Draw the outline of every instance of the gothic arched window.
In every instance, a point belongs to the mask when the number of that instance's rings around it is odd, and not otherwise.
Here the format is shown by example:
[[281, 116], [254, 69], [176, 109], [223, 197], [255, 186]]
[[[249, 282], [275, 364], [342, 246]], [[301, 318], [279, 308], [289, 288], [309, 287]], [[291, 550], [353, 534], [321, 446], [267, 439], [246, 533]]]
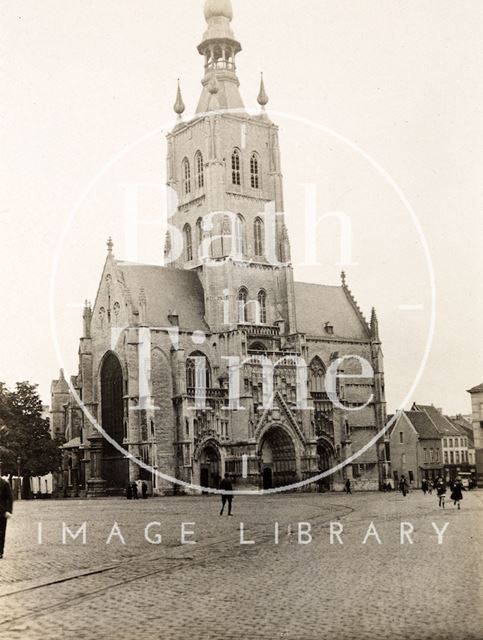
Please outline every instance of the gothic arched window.
[[247, 322], [247, 317], [246, 310], [248, 298], [248, 291], [244, 288], [240, 288], [238, 295], [238, 319], [239, 323], [243, 323]]
[[324, 378], [326, 371], [323, 363], [321, 359], [316, 355], [311, 362], [309, 370], [310, 386], [310, 393], [315, 393], [313, 392], [319, 393], [324, 391]]
[[259, 189], [260, 185], [259, 170], [259, 160], [258, 155], [255, 151], [251, 156], [250, 163], [251, 188]]
[[206, 388], [210, 388], [211, 384], [211, 368], [208, 358], [201, 352], [193, 352], [186, 360], [186, 384], [188, 389], [196, 388], [201, 389]]
[[264, 290], [260, 290], [258, 294], [258, 310], [259, 320], [258, 318], [259, 323], [264, 324], [267, 322], [266, 299], [266, 293]]
[[263, 222], [258, 216], [254, 223], [254, 250], [255, 256], [259, 257], [263, 256], [264, 250], [264, 227]]
[[237, 255], [242, 256], [246, 256], [246, 226], [244, 217], [240, 214], [238, 214], [236, 220], [236, 232], [235, 236], [236, 244], [236, 251]]
[[238, 149], [234, 149], [231, 159], [232, 167], [232, 184], [237, 185], [241, 185], [241, 163], [240, 152]]
[[195, 158], [195, 183], [197, 189], [202, 189], [204, 186], [204, 170], [203, 157], [201, 151], [197, 151]]
[[183, 179], [183, 195], [187, 195], [191, 193], [191, 173], [190, 164], [188, 158], [184, 158], [182, 165]]
[[186, 260], [190, 262], [193, 258], [192, 239], [192, 234], [190, 225], [186, 224], [183, 230], [184, 236], [185, 250]]
[[202, 222], [202, 218], [198, 218], [197, 222], [196, 223], [196, 244], [197, 256], [200, 261], [202, 260], [202, 243], [203, 237]]

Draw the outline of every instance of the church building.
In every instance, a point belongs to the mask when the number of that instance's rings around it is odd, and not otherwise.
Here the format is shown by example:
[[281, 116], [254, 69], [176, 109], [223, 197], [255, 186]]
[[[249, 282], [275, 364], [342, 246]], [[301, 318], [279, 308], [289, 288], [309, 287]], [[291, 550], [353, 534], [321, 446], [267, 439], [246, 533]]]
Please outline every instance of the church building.
[[[63, 373], [52, 383], [51, 414], [53, 432], [64, 435], [64, 482], [78, 485], [64, 489], [90, 496], [114, 494], [133, 481], [144, 480], [154, 495], [198, 491], [217, 486], [225, 473], [231, 474], [235, 489], [271, 489], [307, 480], [343, 462], [377, 435], [386, 422], [382, 350], [375, 311], [367, 322], [342, 274], [340, 286], [295, 282], [284, 215], [283, 184], [277, 127], [265, 111], [268, 99], [262, 77], [258, 100], [260, 112], [252, 116], [245, 111], [235, 65], [241, 48], [231, 27], [233, 15], [230, 0], [207, 0], [204, 11], [207, 27], [198, 49], [203, 61], [202, 91], [195, 115], [187, 120], [179, 85], [174, 109], [178, 119], [167, 140], [167, 180], [178, 201], [164, 244], [165, 266], [128, 263], [117, 257], [111, 239], [95, 302], [84, 309], [78, 371], [68, 386]], [[304, 490], [341, 490], [348, 478], [355, 489], [378, 489], [389, 475], [383, 441], [371, 447], [350, 464], [316, 482], [304, 486]], [[327, 389], [328, 369], [335, 364], [337, 374], [335, 388]], [[373, 375], [361, 377], [361, 358], [371, 365]], [[186, 483], [176, 484], [160, 477], [157, 471]], [[108, 439], [87, 418], [88, 413], [100, 424]]]

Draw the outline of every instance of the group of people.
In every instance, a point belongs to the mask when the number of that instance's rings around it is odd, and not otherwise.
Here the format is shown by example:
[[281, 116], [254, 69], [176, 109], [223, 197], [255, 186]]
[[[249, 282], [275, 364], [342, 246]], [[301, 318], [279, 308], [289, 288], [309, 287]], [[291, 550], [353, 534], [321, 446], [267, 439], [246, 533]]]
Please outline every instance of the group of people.
[[[461, 502], [463, 498], [463, 491], [466, 490], [459, 476], [457, 476], [455, 480], [450, 484], [451, 491], [450, 498], [458, 509], [458, 511], [461, 507]], [[439, 475], [434, 484], [438, 498], [439, 507], [445, 508], [445, 502], [447, 490], [447, 486], [444, 479]]]
[[[442, 476], [438, 476], [435, 480], [429, 479], [423, 479], [421, 486], [424, 495], [428, 494], [431, 495], [435, 490], [438, 498], [438, 504], [440, 508], [445, 508], [445, 501], [447, 490], [447, 485]], [[450, 497], [456, 507], [460, 510], [463, 496], [464, 487], [460, 477], [458, 475], [455, 480], [450, 483], [451, 492]], [[405, 476], [403, 474], [399, 481], [399, 490], [402, 494], [405, 497], [409, 491], [409, 485]]]
[[[133, 499], [135, 500], [139, 498], [139, 493], [138, 486], [137, 482], [127, 483], [126, 490], [126, 498], [129, 500]], [[141, 495], [143, 499], [147, 499], [148, 495], [148, 488], [147, 483], [143, 481], [141, 485]]]

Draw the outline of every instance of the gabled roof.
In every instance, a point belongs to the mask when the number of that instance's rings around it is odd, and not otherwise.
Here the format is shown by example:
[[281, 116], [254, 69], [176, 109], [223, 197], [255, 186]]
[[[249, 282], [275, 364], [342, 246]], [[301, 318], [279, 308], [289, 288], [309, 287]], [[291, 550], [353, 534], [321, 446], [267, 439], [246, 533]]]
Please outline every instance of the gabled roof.
[[366, 330], [349, 299], [341, 286], [333, 286], [296, 282], [294, 283], [296, 308], [297, 330], [311, 336], [325, 336], [324, 326], [327, 322], [334, 326], [334, 336], [339, 337], [366, 340], [370, 339]]
[[404, 411], [404, 414], [410, 422], [418, 434], [421, 439], [437, 439], [441, 437], [441, 435], [427, 414], [423, 411]]
[[460, 435], [459, 429], [435, 407], [431, 405], [415, 405], [412, 407], [419, 411], [426, 413], [441, 436], [456, 436]]
[[152, 265], [146, 265], [117, 261], [117, 266], [122, 275], [133, 302], [137, 306], [141, 291], [143, 288], [146, 300], [146, 322], [153, 327], [170, 327], [168, 315], [175, 310], [179, 318], [179, 325], [180, 329], [192, 331], [199, 330], [208, 330], [204, 317], [204, 292], [197, 272]]
[[471, 423], [466, 420], [463, 416], [457, 416], [455, 417], [447, 417], [447, 419], [451, 421], [454, 426], [459, 430], [461, 435], [466, 436], [472, 445], [474, 442], [473, 428]]
[[483, 383], [480, 384], [466, 391], [469, 393], [478, 393], [483, 392]]

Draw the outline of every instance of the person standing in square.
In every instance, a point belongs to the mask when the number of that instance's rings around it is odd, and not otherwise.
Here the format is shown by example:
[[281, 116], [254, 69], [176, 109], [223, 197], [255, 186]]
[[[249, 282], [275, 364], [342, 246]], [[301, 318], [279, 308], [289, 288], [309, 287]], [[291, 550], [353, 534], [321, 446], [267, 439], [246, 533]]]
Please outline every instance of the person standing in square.
[[11, 488], [9, 483], [0, 477], [0, 559], [2, 559], [4, 551], [6, 533], [7, 521], [11, 516], [13, 509], [13, 498]]

